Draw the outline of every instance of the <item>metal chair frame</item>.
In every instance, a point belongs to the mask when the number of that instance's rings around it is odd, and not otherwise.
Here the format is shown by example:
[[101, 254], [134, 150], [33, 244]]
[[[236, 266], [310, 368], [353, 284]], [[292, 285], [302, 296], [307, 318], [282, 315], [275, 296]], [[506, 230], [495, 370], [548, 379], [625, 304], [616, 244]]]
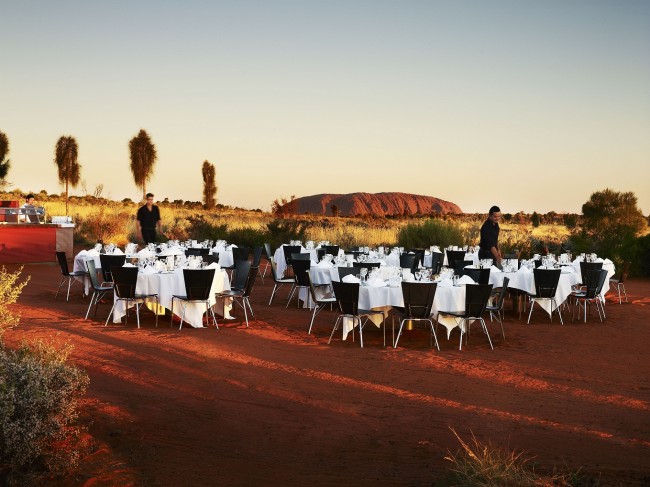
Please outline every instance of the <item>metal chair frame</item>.
[[170, 326], [173, 326], [173, 310], [174, 300], [178, 300], [181, 302], [182, 310], [181, 318], [179, 328], [181, 330], [184, 322], [187, 303], [204, 303], [206, 307], [206, 311], [202, 314], [207, 316], [211, 315], [215, 326], [218, 330], [218, 325], [214, 311], [209, 302], [210, 295], [215, 273], [215, 269], [183, 269], [183, 273], [186, 295], [173, 295], [171, 302], [171, 311]]
[[245, 316], [246, 327], [249, 328], [249, 320], [247, 310], [247, 306], [250, 311], [252, 319], [255, 318], [253, 310], [249, 299], [252, 292], [259, 269], [259, 267], [254, 266], [250, 266], [248, 274], [244, 288], [240, 290], [233, 289], [219, 293], [215, 296], [225, 298], [232, 298], [234, 303], [236, 303], [244, 310]]
[[423, 321], [429, 323], [432, 337], [431, 341], [435, 340], [436, 348], [440, 350], [439, 344], [431, 315], [431, 311], [437, 288], [437, 283], [406, 282], [402, 282], [402, 290], [404, 302], [404, 308], [393, 307], [393, 311], [400, 316], [400, 324], [397, 337], [394, 336], [394, 314], [392, 318], [393, 348], [396, 348], [400, 337], [402, 333], [405, 321]]
[[550, 301], [551, 307], [550, 319], [552, 323], [553, 309], [553, 304], [559, 316], [561, 324], [564, 325], [561, 310], [557, 303], [555, 297], [561, 273], [561, 269], [547, 269], [535, 268], [533, 271], [536, 291], [535, 295], [530, 295], [530, 301], [531, 305], [528, 318], [527, 324], [529, 324], [533, 309], [535, 303], [542, 300], [546, 300]]
[[[493, 349], [493, 345], [485, 322], [482, 316], [485, 312], [490, 295], [491, 295], [492, 285], [468, 284], [466, 286], [465, 310], [463, 312], [439, 311], [436, 317], [436, 321], [439, 321], [440, 314], [454, 317], [459, 325], [460, 333], [460, 341], [459, 350], [462, 350], [462, 341], [463, 335], [466, 335], [466, 343], [467, 345], [471, 322], [477, 320], [481, 323], [484, 332], [488, 339], [491, 349]], [[464, 330], [464, 325], [467, 325], [467, 331]]]
[[[156, 306], [156, 311], [159, 306], [159, 299], [157, 293], [147, 294], [136, 294], [137, 279], [138, 271], [138, 267], [112, 267], [111, 272], [114, 284], [113, 287], [115, 294], [114, 302], [105, 324], [106, 327], [110, 318], [113, 315], [116, 304], [120, 301], [126, 301], [126, 305], [125, 324], [128, 324], [129, 302], [133, 302], [136, 310], [137, 327], [140, 328], [139, 308], [146, 303], [149, 298], [155, 298]], [[156, 319], [156, 328], [158, 325], [158, 314], [154, 311]]]
[[[70, 272], [69, 269], [66, 253], [63, 251], [57, 251], [56, 254], [57, 260], [61, 269], [62, 277], [55, 296], [55, 300], [57, 298], [61, 288], [67, 278], [68, 282], [68, 285], [66, 301], [69, 301], [69, 297], [71, 285], [76, 282], [75, 277], [87, 277], [88, 273], [84, 271], [76, 271]], [[82, 281], [82, 292], [85, 296], [85, 288], [83, 285], [83, 279]]]
[[314, 305], [311, 319], [308, 331], [310, 335], [316, 315], [329, 304], [330, 306], [337, 302], [335, 297], [324, 297], [318, 298], [316, 292], [316, 287], [313, 283], [311, 276], [311, 272], [308, 270], [306, 271], [309, 283], [309, 289], [312, 301]]
[[88, 320], [89, 313], [92, 306], [95, 305], [95, 309], [94, 316], [96, 316], [99, 301], [108, 293], [113, 291], [113, 286], [105, 286], [100, 284], [98, 278], [94, 259], [91, 258], [85, 261], [88, 273], [90, 278], [93, 291], [87, 311], [84, 319]]
[[[328, 344], [330, 343], [335, 332], [338, 328], [339, 323], [342, 319], [347, 318], [352, 319], [353, 323], [352, 330], [354, 342], [354, 325], [357, 321], [359, 325], [360, 346], [363, 348], [363, 327], [371, 315], [378, 314], [384, 315], [382, 311], [368, 310], [358, 309], [359, 289], [360, 285], [356, 283], [348, 283], [336, 281], [331, 281], [333, 286], [339, 313], [337, 317], [329, 339]], [[386, 346], [385, 327], [385, 319], [383, 325], [384, 331], [384, 347]], [[365, 320], [361, 319], [365, 317]]]
[[277, 291], [281, 287], [285, 284], [292, 284], [296, 281], [292, 278], [279, 278], [277, 275], [277, 266], [274, 257], [270, 257], [271, 265], [271, 274], [274, 281], [274, 287], [272, 291], [268, 305], [270, 306]]
[[[578, 291], [574, 291], [573, 296], [575, 299], [574, 313], [572, 317], [572, 322], [575, 317], [577, 311], [578, 318], [580, 314], [580, 308], [584, 308], [584, 321], [586, 324], [587, 310], [588, 305], [595, 304], [601, 322], [606, 318], [603, 300], [601, 294], [607, 275], [607, 270], [601, 269], [599, 270], [592, 270], [588, 272], [586, 276], [585, 289]], [[582, 300], [582, 306], [580, 303]]]

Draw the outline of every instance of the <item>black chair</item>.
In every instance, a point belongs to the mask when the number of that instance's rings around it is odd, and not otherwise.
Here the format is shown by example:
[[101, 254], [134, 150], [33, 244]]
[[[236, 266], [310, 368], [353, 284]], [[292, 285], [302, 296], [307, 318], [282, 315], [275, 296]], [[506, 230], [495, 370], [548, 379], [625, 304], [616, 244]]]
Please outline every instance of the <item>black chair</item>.
[[202, 255], [203, 260], [206, 264], [219, 263], [219, 259], [220, 257], [219, 253], [214, 253], [212, 254]]
[[203, 303], [206, 307], [204, 314], [209, 320], [209, 315], [212, 314], [213, 323], [218, 330], [218, 326], [212, 305], [210, 303], [211, 291], [216, 269], [183, 269], [183, 273], [185, 289], [185, 295], [172, 295], [171, 306], [172, 311], [171, 316], [170, 327], [173, 323], [173, 317], [174, 301], [178, 299], [181, 303], [182, 309], [179, 331], [182, 327], [185, 317], [187, 303]]
[[431, 334], [435, 342], [437, 349], [440, 350], [439, 345], [431, 316], [431, 311], [437, 287], [437, 283], [402, 282], [402, 290], [404, 302], [404, 307], [393, 306], [394, 313], [400, 318], [400, 324], [397, 337], [394, 336], [394, 320], [392, 320], [393, 340], [393, 347], [396, 348], [404, 326], [404, 321], [424, 321], [429, 323], [431, 330]]
[[400, 267], [404, 269], [409, 269], [414, 273], [418, 267], [418, 260], [417, 262], [418, 254], [405, 253], [400, 255]]
[[[575, 300], [575, 309], [579, 318], [581, 306], [584, 310], [584, 321], [586, 324], [587, 312], [587, 307], [591, 304], [595, 304], [601, 323], [606, 316], [601, 295], [602, 290], [607, 277], [607, 270], [603, 269], [598, 270], [596, 269], [588, 272], [585, 281], [585, 289], [573, 292], [572, 296]], [[571, 319], [574, 319], [576, 312]]]
[[231, 248], [233, 256], [233, 262], [235, 262], [239, 260], [248, 260], [249, 258], [250, 252], [250, 248], [245, 246], [238, 247], [232, 246]]
[[290, 257], [290, 261], [293, 266], [293, 261], [311, 261], [311, 254], [309, 253], [292, 253]]
[[353, 267], [338, 267], [337, 269], [339, 276], [339, 280], [342, 281], [344, 277], [345, 277], [349, 275], [359, 275], [360, 273], [360, 267], [355, 266]]
[[159, 305], [158, 295], [156, 293], [146, 294], [137, 294], [136, 291], [138, 271], [138, 267], [112, 267], [111, 272], [114, 282], [113, 288], [115, 292], [115, 298], [113, 306], [106, 320], [105, 326], [107, 326], [109, 319], [113, 315], [115, 307], [119, 301], [126, 301], [126, 309], [125, 324], [128, 324], [128, 315], [129, 303], [134, 303], [136, 311], [137, 325], [140, 329], [139, 308], [149, 299], [154, 298], [156, 303], [156, 312], [154, 312], [156, 319], [156, 327], [158, 324], [158, 316], [157, 312]]
[[625, 261], [622, 266], [621, 270], [612, 277], [609, 282], [610, 286], [615, 288], [618, 294], [619, 304], [622, 304], [621, 291], [623, 291], [625, 298], [626, 302], [628, 302], [628, 298], [626, 292], [624, 283], [627, 279], [629, 271], [630, 265], [630, 261]]
[[100, 285], [94, 259], [91, 258], [85, 261], [93, 290], [93, 292], [85, 318], [88, 319], [89, 313], [92, 306], [95, 305], [95, 309], [94, 316], [96, 316], [99, 301], [108, 293], [113, 293], [113, 286], [108, 286]]
[[453, 267], [454, 271], [454, 272], [457, 276], [461, 277], [466, 274], [466, 271], [470, 269], [465, 269], [465, 267], [473, 265], [473, 261], [469, 260], [458, 260], [454, 262], [455, 266]]
[[465, 285], [466, 290], [465, 309], [463, 312], [448, 311], [439, 311], [436, 317], [438, 322], [440, 315], [446, 315], [454, 317], [458, 321], [460, 332], [460, 343], [459, 350], [462, 350], [462, 342], [463, 334], [469, 335], [470, 327], [472, 321], [479, 321], [492, 349], [493, 347], [489, 333], [485, 322], [482, 316], [486, 310], [487, 304], [491, 294], [492, 285], [470, 284]]
[[[312, 282], [310, 270], [306, 271], [309, 284], [310, 295], [314, 305], [311, 319], [308, 331], [309, 335], [311, 332], [316, 315], [325, 307], [328, 305], [332, 305], [336, 302], [336, 298], [332, 294], [328, 295], [327, 294], [320, 296], [316, 289], [318, 287]], [[317, 286], [323, 288], [329, 286]]]
[[[63, 251], [57, 251], [56, 256], [61, 270], [62, 276], [60, 283], [55, 296], [55, 300], [57, 298], [61, 287], [64, 283], [67, 278], [68, 282], [68, 285], [66, 301], [69, 301], [69, 297], [71, 285], [73, 282], [77, 282], [75, 278], [80, 277], [84, 278], [88, 276], [88, 273], [85, 271], [76, 271], [70, 272], [69, 270], [66, 253]], [[82, 287], [84, 283], [84, 279], [81, 279]], [[85, 286], [83, 292], [85, 291]]]
[[466, 275], [473, 279], [475, 283], [480, 284], [489, 284], [489, 281], [491, 269], [489, 268], [484, 268], [478, 269], [472, 268], [463, 269], [464, 275]]
[[416, 254], [417, 258], [416, 259], [418, 263], [417, 265], [423, 267], [424, 265], [424, 259], [425, 253], [424, 249], [418, 248], [413, 248], [415, 249], [411, 249], [407, 252]]
[[262, 283], [264, 279], [266, 276], [266, 274], [271, 265], [271, 258], [275, 256], [274, 255], [273, 251], [272, 251], [270, 243], [265, 243], [263, 244], [264, 248], [264, 252], [266, 256], [267, 261], [261, 273], [262, 281]]
[[[338, 327], [340, 321], [345, 318], [351, 319], [353, 323], [352, 330], [354, 340], [354, 327], [355, 323], [359, 324], [360, 345], [363, 349], [363, 336], [362, 331], [365, 324], [370, 316], [379, 314], [383, 316], [383, 312], [379, 311], [359, 309], [358, 304], [360, 284], [354, 283], [348, 283], [336, 281], [332, 281], [332, 284], [338, 308], [338, 314], [328, 344], [330, 343], [333, 336]], [[386, 343], [385, 340], [385, 322], [384, 325], [384, 347]]]
[[[294, 295], [298, 294], [301, 288], [308, 291], [309, 287], [309, 279], [306, 272], [310, 270], [311, 263], [310, 259], [302, 260], [293, 259], [292, 263], [294, 272], [294, 282], [290, 291], [286, 307], [288, 307]], [[300, 302], [298, 297], [297, 302], [299, 308]], [[308, 256], [310, 254], [304, 254]], [[309, 295], [307, 299], [309, 300]]]
[[587, 262], [581, 261], [580, 263], [581, 281], [582, 285], [586, 285], [587, 277], [589, 273], [595, 270], [601, 270], [603, 265], [602, 262]]
[[234, 264], [234, 268], [231, 280], [230, 288], [234, 290], [242, 290], [245, 288], [251, 266], [251, 262], [247, 260], [237, 260]]
[[112, 267], [121, 267], [125, 264], [126, 260], [126, 256], [122, 255], [100, 254], [100, 260], [101, 268], [103, 279], [102, 285], [108, 284], [112, 285], [113, 281], [111, 270]]
[[442, 266], [442, 254], [438, 252], [431, 252], [431, 265], [430, 267], [432, 274], [437, 274], [439, 273]]
[[326, 254], [330, 254], [336, 257], [338, 256], [340, 248], [340, 246], [336, 245], [326, 245], [324, 246], [325, 252]]
[[188, 256], [202, 256], [209, 255], [210, 251], [210, 249], [206, 248], [189, 248], [185, 250], [185, 255]]
[[270, 299], [268, 304], [270, 306], [277, 291], [281, 287], [285, 284], [291, 284], [291, 286], [295, 282], [293, 278], [282, 278], [278, 276], [277, 272], [277, 268], [274, 257], [271, 257], [271, 274], [274, 281], [274, 287], [271, 294]]
[[510, 279], [508, 277], [504, 277], [502, 286], [499, 292], [496, 296], [496, 301], [494, 304], [486, 306], [486, 310], [490, 313], [490, 320], [495, 316], [497, 320], [501, 327], [502, 335], [505, 341], [505, 336], [503, 324], [503, 308], [505, 300], [505, 297]]
[[447, 266], [453, 269], [457, 268], [456, 267], [456, 261], [464, 261], [466, 253], [464, 250], [453, 251], [455, 250], [446, 250], [447, 262]]
[[243, 289], [233, 289], [219, 293], [217, 293], [217, 297], [230, 298], [244, 310], [245, 316], [246, 327], [249, 327], [249, 322], [247, 308], [250, 310], [251, 316], [254, 320], [254, 313], [249, 299], [252, 292], [259, 269], [259, 267], [251, 266], [249, 262], [247, 277]]
[[374, 268], [380, 268], [381, 264], [378, 262], [368, 263], [370, 262], [358, 262], [353, 266], [360, 269], [364, 268], [369, 270], [369, 271]]
[[326, 254], [326, 252], [324, 248], [318, 248], [317, 250], [316, 248], [317, 260], [319, 262], [323, 259]]
[[561, 269], [548, 269], [536, 268], [533, 270], [536, 293], [530, 297], [531, 306], [527, 323], [530, 323], [533, 307], [536, 302], [545, 300], [550, 302], [551, 308], [550, 318], [552, 323], [552, 314], [554, 310], [557, 310], [562, 326], [563, 322], [561, 311], [555, 299], [555, 296], [561, 273]]
[[297, 245], [284, 245], [282, 248], [284, 254], [286, 267], [287, 271], [285, 271], [285, 277], [291, 277], [293, 270], [291, 266], [291, 255], [297, 253], [301, 253], [301, 246]]
[[[261, 259], [264, 249], [264, 247], [260, 246], [256, 246], [255, 248], [254, 246], [252, 253], [253, 254], [252, 265], [250, 266], [259, 268], [261, 263]], [[257, 276], [261, 277], [262, 283], [264, 282], [264, 278], [263, 274], [259, 273], [259, 269], [258, 271]]]

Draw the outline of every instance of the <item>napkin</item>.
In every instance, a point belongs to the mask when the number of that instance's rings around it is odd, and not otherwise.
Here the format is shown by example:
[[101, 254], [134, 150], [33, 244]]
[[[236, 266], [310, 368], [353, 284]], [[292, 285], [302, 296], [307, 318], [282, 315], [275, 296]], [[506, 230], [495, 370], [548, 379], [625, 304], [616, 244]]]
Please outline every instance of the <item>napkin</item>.
[[116, 247], [113, 252], [114, 255], [122, 255], [124, 254], [122, 250], [121, 249]]
[[574, 269], [572, 267], [568, 266], [562, 266], [561, 269], [561, 273], [563, 274], [574, 273]]
[[157, 272], [157, 271], [154, 267], [150, 266], [146, 266], [142, 272], [144, 274], [153, 274]]
[[331, 268], [333, 267], [332, 263], [328, 261], [323, 260], [317, 264], [316, 263], [316, 267], [321, 268]]
[[99, 256], [101, 254], [98, 251], [93, 248], [87, 251], [87, 255], [95, 256]]
[[530, 274], [532, 271], [526, 266], [522, 264], [522, 265], [518, 271], [516, 272], [519, 273], [526, 274]]
[[355, 276], [351, 274], [344, 277], [343, 276], [342, 282], [349, 283], [360, 283], [360, 280]]
[[443, 279], [438, 282], [438, 288], [449, 288], [453, 287], [453, 283], [451, 279], [447, 278]]
[[386, 283], [381, 279], [377, 278], [373, 278], [373, 279], [368, 280], [367, 285], [370, 287], [385, 287]]
[[149, 257], [152, 255], [148, 248], [144, 248], [137, 253], [138, 256], [143, 257]]
[[490, 268], [492, 273], [493, 272], [503, 272], [497, 267], [493, 265]]
[[474, 280], [470, 277], [467, 275], [463, 275], [463, 276], [459, 278], [458, 282], [460, 285], [467, 284], [476, 284]]
[[614, 263], [608, 258], [606, 258], [602, 261], [603, 263], [604, 264], [610, 264]]
[[207, 267], [206, 265], [206, 269], [213, 269], [220, 270], [220, 265], [218, 263], [212, 262], [214, 263], [210, 263]]
[[133, 264], [129, 263], [125, 263], [122, 267], [136, 267]]

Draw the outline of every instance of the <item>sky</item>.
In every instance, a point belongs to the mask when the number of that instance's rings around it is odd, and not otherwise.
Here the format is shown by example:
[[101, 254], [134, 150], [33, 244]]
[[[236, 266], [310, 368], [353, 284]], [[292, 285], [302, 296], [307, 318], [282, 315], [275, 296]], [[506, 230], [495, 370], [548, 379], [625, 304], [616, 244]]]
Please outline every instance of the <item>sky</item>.
[[[329, 193], [398, 191], [433, 196], [457, 203], [464, 212], [484, 212], [495, 203], [505, 212], [578, 212], [595, 190], [634, 191], [644, 214], [650, 213], [650, 0], [422, 0], [362, 0], [124, 1], [0, 1], [0, 130], [9, 137], [11, 168], [7, 180], [24, 191], [61, 192], [53, 157], [56, 140], [66, 134], [78, 140], [81, 177], [90, 195], [102, 183], [104, 197], [139, 200], [142, 194], [131, 176], [128, 143], [142, 128], [150, 134], [159, 155], [148, 189], [161, 198], [199, 201], [202, 197], [201, 165], [205, 159], [216, 166], [219, 204], [268, 210], [274, 198]], [[72, 194], [85, 194], [81, 184]]]

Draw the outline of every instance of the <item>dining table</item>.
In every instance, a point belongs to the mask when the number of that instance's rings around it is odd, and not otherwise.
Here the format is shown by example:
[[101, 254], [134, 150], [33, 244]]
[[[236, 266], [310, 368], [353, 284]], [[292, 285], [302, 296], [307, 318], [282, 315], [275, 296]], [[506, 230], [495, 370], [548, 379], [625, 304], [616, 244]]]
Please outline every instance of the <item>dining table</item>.
[[[184, 321], [193, 327], [198, 328], [204, 328], [203, 316], [206, 309], [203, 303], [182, 302], [176, 299], [172, 309], [172, 295], [185, 295], [185, 282], [183, 274], [183, 269], [179, 268], [172, 271], [156, 271], [153, 267], [148, 267], [138, 273], [136, 288], [136, 294], [158, 294], [159, 304], [164, 309], [157, 312], [163, 314], [165, 309], [170, 311], [177, 316], [181, 316], [185, 307]], [[230, 282], [227, 272], [217, 264], [210, 264], [216, 269], [209, 296], [209, 305], [222, 310], [221, 315], [227, 319], [231, 319], [230, 312], [232, 305], [229, 299], [218, 299], [214, 296], [220, 292], [230, 290]], [[121, 300], [116, 302], [113, 314], [113, 323], [119, 323], [126, 313], [126, 306], [125, 301]]]

